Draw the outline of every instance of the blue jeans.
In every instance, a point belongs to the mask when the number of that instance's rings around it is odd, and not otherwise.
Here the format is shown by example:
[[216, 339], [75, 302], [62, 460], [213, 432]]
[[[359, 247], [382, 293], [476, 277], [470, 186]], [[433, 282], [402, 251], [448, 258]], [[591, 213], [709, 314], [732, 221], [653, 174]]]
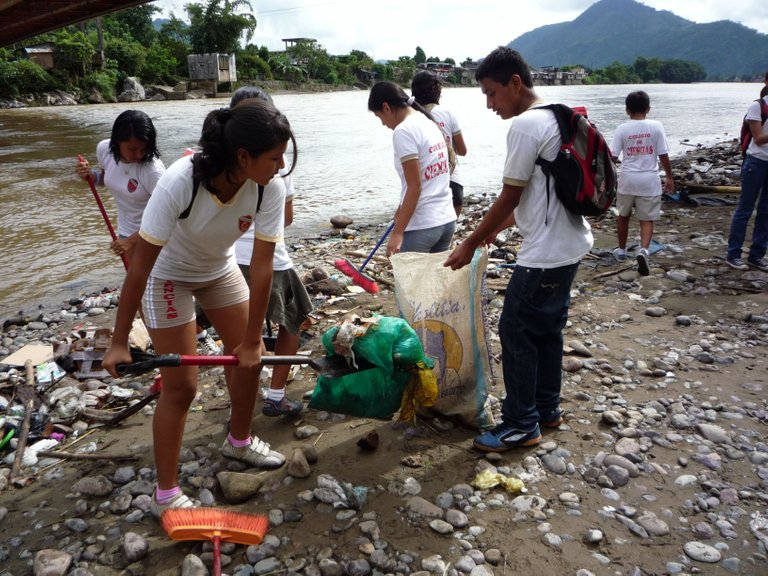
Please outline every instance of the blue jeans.
[[430, 228], [411, 231], [405, 231], [400, 251], [401, 252], [433, 253], [447, 251], [450, 247], [455, 230], [456, 222], [452, 221], [446, 224]]
[[766, 255], [766, 249], [768, 245], [768, 162], [756, 158], [751, 155], [747, 155], [743, 162], [741, 176], [741, 192], [738, 204], [733, 216], [729, 236], [727, 258], [731, 260], [742, 257], [742, 246], [744, 242], [749, 220], [757, 203], [757, 212], [754, 223], [752, 241], [748, 255], [748, 260], [754, 262], [758, 261]]
[[552, 269], [527, 268], [519, 265], [515, 268], [507, 288], [499, 329], [502, 351], [502, 365], [506, 396], [502, 406], [502, 421], [518, 430], [529, 431], [535, 427], [541, 417], [546, 417], [559, 409], [562, 374], [563, 338], [562, 331], [566, 323], [570, 301], [570, 289], [578, 268], [579, 263]]

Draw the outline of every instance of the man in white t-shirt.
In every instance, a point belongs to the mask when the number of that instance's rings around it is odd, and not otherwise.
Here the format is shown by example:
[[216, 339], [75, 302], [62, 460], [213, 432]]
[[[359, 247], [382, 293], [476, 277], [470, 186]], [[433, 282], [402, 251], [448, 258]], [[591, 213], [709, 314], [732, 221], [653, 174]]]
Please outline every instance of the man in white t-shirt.
[[646, 118], [650, 110], [650, 99], [645, 91], [633, 91], [625, 99], [626, 112], [630, 119], [616, 129], [610, 147], [611, 154], [616, 158], [621, 157], [622, 163], [618, 181], [618, 191], [616, 205], [618, 210], [617, 225], [618, 247], [613, 253], [618, 262], [625, 261], [630, 217], [633, 210], [640, 223], [640, 247], [636, 254], [639, 273], [644, 276], [649, 275], [649, 247], [653, 236], [654, 222], [660, 218], [662, 188], [658, 173], [659, 161], [665, 172], [664, 191], [670, 194], [674, 192], [674, 181], [669, 158], [666, 135], [662, 123]]
[[592, 233], [585, 219], [568, 211], [554, 194], [548, 198], [545, 177], [535, 160], [539, 155], [546, 160], [554, 160], [561, 145], [560, 133], [553, 113], [549, 110], [531, 109], [542, 104], [534, 90], [529, 68], [518, 52], [505, 47], [499, 47], [486, 57], [475, 72], [488, 106], [503, 119], [513, 118], [507, 138], [507, 157], [504, 169], [502, 190], [474, 232], [451, 253], [444, 265], [456, 270], [471, 262], [474, 252], [481, 244], [491, 242], [501, 230], [516, 223], [523, 238], [516, 265], [507, 288], [499, 328], [502, 351], [502, 364], [506, 395], [502, 405], [502, 423], [474, 439], [474, 446], [483, 451], [502, 452], [517, 447], [538, 445], [541, 440], [540, 425], [554, 429], [562, 423], [560, 401], [563, 334], [570, 302], [570, 289], [580, 261], [593, 245]]

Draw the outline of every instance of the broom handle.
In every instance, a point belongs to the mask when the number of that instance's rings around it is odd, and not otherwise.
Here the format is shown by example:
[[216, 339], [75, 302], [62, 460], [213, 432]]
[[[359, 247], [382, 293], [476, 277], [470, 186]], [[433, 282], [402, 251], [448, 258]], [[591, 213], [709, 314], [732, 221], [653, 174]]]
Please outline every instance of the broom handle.
[[394, 220], [387, 229], [374, 248], [357, 271], [361, 272], [365, 267], [374, 255], [375, 253], [392, 230], [394, 226]]
[[220, 535], [217, 534], [213, 536], [213, 562], [214, 576], [221, 576], [221, 564], [220, 541]]
[[[105, 223], [113, 240], [115, 242], [118, 238], [111, 223], [110, 219], [104, 207], [94, 183], [93, 177], [89, 177], [87, 180], [89, 184], [91, 191], [98, 206]], [[120, 256], [126, 270], [128, 270], [129, 264], [126, 256], [123, 252]], [[84, 163], [84, 159], [82, 155], [78, 155], [78, 160]]]

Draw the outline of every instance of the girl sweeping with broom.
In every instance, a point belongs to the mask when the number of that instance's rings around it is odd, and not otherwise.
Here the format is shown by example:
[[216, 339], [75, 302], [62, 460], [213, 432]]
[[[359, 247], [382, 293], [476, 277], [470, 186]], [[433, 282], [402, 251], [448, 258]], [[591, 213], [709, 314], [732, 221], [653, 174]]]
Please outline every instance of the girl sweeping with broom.
[[450, 182], [449, 154], [443, 134], [426, 109], [416, 102], [414, 97], [408, 97], [400, 87], [390, 82], [379, 82], [372, 87], [368, 101], [368, 108], [381, 120], [382, 124], [393, 131], [393, 143], [396, 169], [402, 184], [400, 203], [395, 213], [394, 223], [386, 250], [387, 256], [400, 252], [440, 252], [449, 250], [455, 228], [456, 214], [454, 210]]
[[[101, 363], [115, 377], [117, 364], [131, 362], [127, 339], [133, 317], [141, 304], [156, 354], [191, 354], [195, 353], [195, 314], [193, 298], [197, 300], [223, 340], [225, 353], [238, 356], [239, 365], [224, 368], [231, 402], [230, 432], [221, 449], [223, 456], [265, 469], [283, 466], [285, 457], [249, 431], [258, 391], [257, 383], [264, 349], [261, 333], [270, 292], [274, 246], [283, 236], [283, 196], [264, 194], [258, 211], [258, 185], [266, 186], [284, 165], [283, 158], [290, 140], [296, 153], [295, 140], [286, 117], [265, 101], [249, 100], [232, 109], [213, 110], [206, 118], [199, 143], [202, 153], [177, 160], [160, 179], [146, 208], [119, 304], [111, 347]], [[190, 508], [193, 502], [179, 489], [178, 462], [186, 416], [197, 389], [197, 367], [191, 366], [161, 369], [164, 387], [155, 411], [153, 429], [157, 485], [152, 497], [151, 510], [158, 518], [168, 508]], [[250, 226], [254, 226], [254, 243], [250, 269], [250, 293], [232, 255], [231, 246]]]

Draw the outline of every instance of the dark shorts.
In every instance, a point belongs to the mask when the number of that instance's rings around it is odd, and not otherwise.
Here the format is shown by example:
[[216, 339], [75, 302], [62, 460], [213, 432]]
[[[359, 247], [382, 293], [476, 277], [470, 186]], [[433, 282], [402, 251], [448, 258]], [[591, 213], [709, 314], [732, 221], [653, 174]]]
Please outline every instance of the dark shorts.
[[456, 207], [463, 206], [464, 201], [463, 186], [457, 182], [451, 181], [450, 184], [450, 188], [452, 192], [453, 206]]
[[[273, 272], [272, 287], [267, 312], [267, 319], [271, 322], [284, 327], [294, 334], [299, 334], [301, 326], [313, 309], [310, 297], [299, 276], [295, 269], [291, 269]], [[240, 269], [247, 282], [249, 279], [249, 266], [239, 265]]]

